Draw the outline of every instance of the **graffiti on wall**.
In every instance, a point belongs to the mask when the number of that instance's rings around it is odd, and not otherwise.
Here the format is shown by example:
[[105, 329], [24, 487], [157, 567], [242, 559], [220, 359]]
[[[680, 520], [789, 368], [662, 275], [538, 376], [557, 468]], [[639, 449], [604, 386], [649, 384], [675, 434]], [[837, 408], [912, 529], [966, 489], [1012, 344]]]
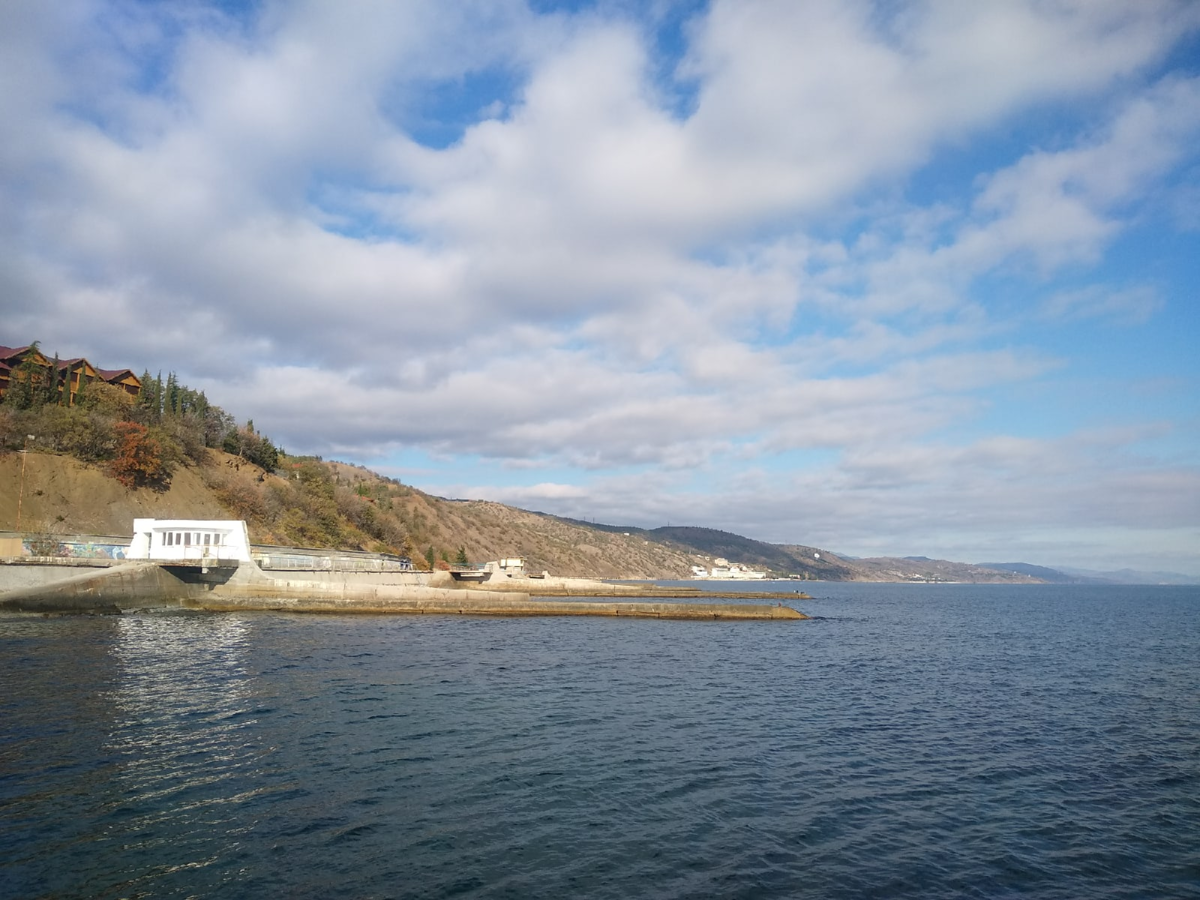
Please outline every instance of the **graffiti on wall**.
[[40, 557], [83, 558], [95, 559], [104, 558], [119, 560], [125, 559], [128, 548], [127, 544], [100, 542], [62, 541], [49, 537], [37, 537], [23, 539], [23, 548], [27, 555]]

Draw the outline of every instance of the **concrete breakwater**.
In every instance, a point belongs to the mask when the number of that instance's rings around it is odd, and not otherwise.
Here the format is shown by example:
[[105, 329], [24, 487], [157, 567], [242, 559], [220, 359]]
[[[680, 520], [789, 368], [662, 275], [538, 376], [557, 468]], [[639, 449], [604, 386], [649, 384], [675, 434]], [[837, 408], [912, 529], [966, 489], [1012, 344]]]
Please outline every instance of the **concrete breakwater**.
[[[304, 577], [271, 578], [252, 562], [184, 566], [156, 561], [132, 561], [100, 568], [78, 567], [38, 579], [14, 579], [11, 566], [0, 567], [0, 585], [11, 588], [0, 594], [0, 610], [32, 612], [93, 612], [110, 613], [149, 608], [181, 608], [212, 611], [259, 610], [341, 613], [444, 614], [499, 616], [573, 615], [703, 619], [802, 619], [806, 616], [780, 603], [770, 605], [533, 599], [528, 592], [507, 587], [502, 591], [460, 587], [447, 573], [439, 573], [419, 584], [411, 575], [402, 578], [356, 573], [306, 573]], [[620, 596], [659, 597], [663, 594], [631, 593]], [[699, 591], [685, 595], [689, 599], [702, 597]]]
[[[458, 584], [470, 590], [501, 593], [514, 592], [543, 597], [594, 597], [599, 598], [678, 599], [702, 601], [706, 598], [714, 596], [715, 592], [684, 586], [663, 586], [651, 583], [605, 582], [582, 578], [548, 578], [506, 579], [474, 583], [465, 579]], [[721, 591], [719, 596], [726, 599], [754, 600], [774, 603], [812, 598], [803, 592]]]

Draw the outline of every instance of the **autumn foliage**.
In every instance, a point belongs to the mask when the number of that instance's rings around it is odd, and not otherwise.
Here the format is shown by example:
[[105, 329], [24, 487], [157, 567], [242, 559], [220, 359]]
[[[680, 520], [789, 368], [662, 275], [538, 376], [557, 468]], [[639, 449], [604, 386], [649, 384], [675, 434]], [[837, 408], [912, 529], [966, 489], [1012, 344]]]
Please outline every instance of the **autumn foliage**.
[[110, 464], [110, 471], [115, 478], [127, 487], [148, 487], [164, 488], [169, 484], [171, 468], [165, 458], [162, 445], [155, 437], [151, 436], [147, 427], [134, 422], [124, 421], [117, 423], [114, 428], [117, 439], [115, 455]]
[[99, 463], [125, 487], [167, 490], [173, 473], [181, 465], [207, 466], [211, 448], [222, 447], [269, 472], [277, 466], [282, 452], [264, 435], [257, 433], [250, 422], [240, 429], [229, 414], [209, 402], [203, 392], [189, 389], [171, 372], [166, 379], [143, 371], [140, 390], [135, 396], [113, 384], [79, 374], [76, 382], [62, 379], [72, 377], [69, 367], [42, 357], [35, 341], [21, 364], [9, 373], [8, 387], [0, 398], [0, 455], [13, 450], [29, 450], [67, 455], [86, 463]]

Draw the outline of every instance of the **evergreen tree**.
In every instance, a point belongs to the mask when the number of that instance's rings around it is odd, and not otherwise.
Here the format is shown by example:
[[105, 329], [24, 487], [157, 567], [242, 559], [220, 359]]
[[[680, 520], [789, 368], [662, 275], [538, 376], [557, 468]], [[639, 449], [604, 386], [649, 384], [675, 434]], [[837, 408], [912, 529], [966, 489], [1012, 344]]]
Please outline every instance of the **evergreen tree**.
[[46, 374], [44, 403], [48, 405], [56, 405], [62, 402], [60, 393], [61, 389], [60, 357], [56, 351], [50, 370]]
[[193, 395], [193, 411], [198, 418], [203, 422], [206, 418], [210, 405], [204, 392], [201, 391]]
[[179, 386], [174, 372], [169, 372], [166, 384], [164, 403], [164, 415], [172, 416], [177, 415]]
[[24, 410], [41, 406], [44, 395], [44, 383], [45, 373], [42, 366], [37, 361], [40, 351], [36, 340], [30, 345], [26, 354], [19, 365], [11, 373], [9, 387], [6, 393], [6, 402], [15, 408]]
[[24, 363], [21, 364], [11, 374], [8, 388], [3, 399], [6, 405], [19, 410], [28, 409], [30, 405], [31, 391], [31, 385], [25, 376], [27, 374], [22, 371]]
[[138, 398], [138, 404], [146, 421], [152, 424], [156, 424], [158, 420], [155, 414], [158, 401], [157, 391], [155, 389], [155, 384], [148, 371], [145, 369], [141, 377], [142, 388]]
[[79, 379], [74, 401], [74, 406], [85, 406], [88, 393], [87, 389], [90, 381], [86, 376], [85, 371], [81, 368], [79, 374]]

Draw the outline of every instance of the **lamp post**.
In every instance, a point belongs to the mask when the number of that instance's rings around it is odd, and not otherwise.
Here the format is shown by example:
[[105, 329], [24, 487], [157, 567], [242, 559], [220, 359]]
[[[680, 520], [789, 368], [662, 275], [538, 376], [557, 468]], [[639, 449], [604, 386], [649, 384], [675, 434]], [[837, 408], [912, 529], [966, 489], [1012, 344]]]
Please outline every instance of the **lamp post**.
[[15, 530], [19, 532], [20, 528], [21, 512], [23, 497], [23, 491], [25, 472], [29, 441], [35, 439], [35, 436], [26, 434], [24, 445], [22, 452], [22, 462], [18, 500]]

